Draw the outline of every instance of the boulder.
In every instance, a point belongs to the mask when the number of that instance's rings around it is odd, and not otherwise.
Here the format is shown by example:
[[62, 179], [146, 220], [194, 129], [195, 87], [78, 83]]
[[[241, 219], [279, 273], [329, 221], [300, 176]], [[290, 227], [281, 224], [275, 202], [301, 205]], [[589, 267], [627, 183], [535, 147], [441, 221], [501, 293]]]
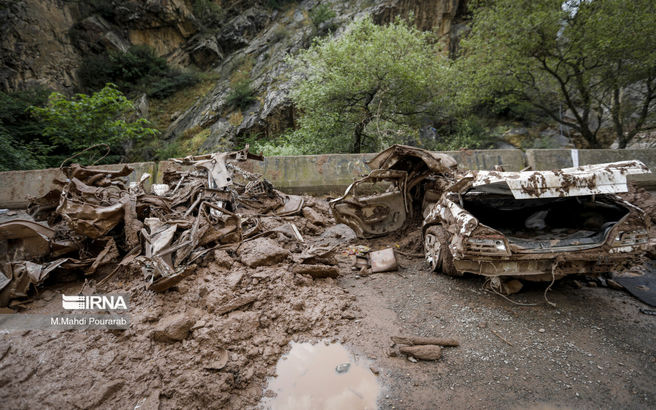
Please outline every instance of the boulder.
[[245, 243], [240, 246], [239, 250], [241, 262], [249, 267], [267, 266], [276, 264], [282, 262], [290, 256], [290, 252], [287, 250], [281, 247], [274, 241], [268, 238], [262, 237]]
[[191, 328], [195, 324], [196, 320], [186, 313], [179, 313], [165, 317], [158, 322], [155, 329], [152, 334], [152, 338], [157, 341], [164, 342], [171, 342], [180, 341], [186, 338], [189, 334]]

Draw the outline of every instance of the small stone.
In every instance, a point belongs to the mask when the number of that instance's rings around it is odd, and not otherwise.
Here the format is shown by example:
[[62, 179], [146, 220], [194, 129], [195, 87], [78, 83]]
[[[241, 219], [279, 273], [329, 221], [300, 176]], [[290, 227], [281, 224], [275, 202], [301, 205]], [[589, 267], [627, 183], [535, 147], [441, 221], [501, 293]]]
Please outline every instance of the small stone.
[[487, 328], [487, 322], [480, 322], [478, 325], [479, 328], [483, 329]]
[[164, 318], [160, 320], [152, 334], [154, 340], [162, 342], [173, 342], [185, 339], [189, 334], [190, 330], [196, 322], [191, 316], [185, 313], [179, 313]]
[[348, 371], [350, 367], [350, 363], [342, 363], [335, 367], [336, 372], [341, 374], [344, 373], [348, 372]]
[[408, 356], [408, 361], [413, 362], [411, 363], [416, 363], [419, 361], [412, 356]]
[[233, 264], [233, 260], [227, 252], [219, 249], [214, 251], [214, 259], [215, 263], [218, 267], [226, 269], [230, 269], [231, 268]]
[[538, 331], [538, 332], [543, 333], [545, 333], [546, 330], [544, 328], [540, 328]]
[[379, 369], [373, 366], [370, 366], [369, 368], [371, 372], [375, 375], [379, 375], [380, 371]]

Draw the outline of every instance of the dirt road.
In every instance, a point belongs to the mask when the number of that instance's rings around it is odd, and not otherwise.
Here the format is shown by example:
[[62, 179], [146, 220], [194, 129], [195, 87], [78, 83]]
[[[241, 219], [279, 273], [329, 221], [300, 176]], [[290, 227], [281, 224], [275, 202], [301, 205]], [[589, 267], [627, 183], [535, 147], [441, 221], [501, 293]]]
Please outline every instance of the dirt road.
[[[381, 408], [555, 408], [652, 408], [656, 400], [656, 318], [639, 313], [638, 308], [647, 307], [624, 292], [598, 287], [575, 288], [567, 282], [559, 282], [549, 294], [549, 300], [557, 304], [555, 308], [546, 304], [543, 297], [544, 286], [536, 286], [515, 296], [514, 300], [537, 306], [517, 306], [481, 289], [483, 281], [476, 277], [454, 278], [428, 273], [422, 260], [404, 260], [403, 277], [393, 274], [381, 274], [359, 279], [353, 275], [342, 278], [339, 283], [353, 294], [365, 317], [345, 328], [347, 344], [366, 356], [374, 357], [375, 365], [381, 369], [380, 378], [383, 390], [378, 402]], [[404, 357], [388, 357], [392, 351], [390, 336], [398, 334], [429, 336], [452, 336], [460, 341], [460, 347], [444, 348], [441, 361], [412, 363]]]

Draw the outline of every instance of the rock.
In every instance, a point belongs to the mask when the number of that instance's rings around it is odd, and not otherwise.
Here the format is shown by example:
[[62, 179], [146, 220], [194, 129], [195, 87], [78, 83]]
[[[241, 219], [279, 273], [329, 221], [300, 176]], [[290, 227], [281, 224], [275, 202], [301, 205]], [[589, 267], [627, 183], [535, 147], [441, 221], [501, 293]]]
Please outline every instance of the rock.
[[324, 242], [331, 239], [337, 239], [339, 243], [348, 243], [357, 238], [355, 232], [348, 226], [344, 224], [339, 224], [328, 227], [320, 236], [320, 241]]
[[309, 275], [314, 279], [331, 277], [329, 278], [337, 278], [339, 275], [339, 268], [335, 266], [325, 265], [301, 264], [303, 265], [296, 265], [292, 268], [292, 272], [296, 274], [303, 275]]
[[545, 333], [546, 330], [544, 328], [540, 328], [538, 331], [538, 332], [543, 333]]
[[231, 268], [233, 264], [233, 260], [231, 256], [225, 251], [220, 249], [218, 249], [214, 251], [214, 260], [216, 265], [222, 268], [229, 269]]
[[268, 238], [263, 237], [245, 243], [240, 246], [239, 251], [241, 259], [241, 262], [250, 267], [267, 266], [279, 263], [285, 260], [290, 255], [289, 251], [281, 247], [274, 241]]
[[350, 367], [350, 363], [344, 363], [337, 365], [335, 369], [337, 373], [341, 373], [340, 374], [348, 372], [348, 371]]
[[237, 272], [232, 272], [226, 277], [228, 285], [228, 286], [231, 290], [235, 290], [243, 279], [244, 273], [240, 271], [235, 271]]
[[326, 222], [325, 218], [321, 216], [318, 212], [313, 209], [309, 207], [304, 207], [302, 211], [304, 217], [312, 223], [319, 226], [325, 226]]
[[195, 324], [196, 320], [186, 313], [180, 313], [162, 318], [158, 323], [152, 334], [154, 340], [162, 342], [173, 342], [185, 339], [189, 334], [191, 328]]
[[208, 36], [197, 40], [189, 49], [189, 54], [195, 65], [204, 70], [209, 70], [223, 59], [223, 55], [215, 36]]
[[404, 346], [399, 348], [400, 352], [418, 359], [430, 361], [437, 360], [441, 357], [441, 347], [436, 345], [418, 345], [414, 346]]
[[371, 372], [375, 375], [379, 375], [380, 371], [379, 369], [373, 366], [370, 366], [369, 368]]

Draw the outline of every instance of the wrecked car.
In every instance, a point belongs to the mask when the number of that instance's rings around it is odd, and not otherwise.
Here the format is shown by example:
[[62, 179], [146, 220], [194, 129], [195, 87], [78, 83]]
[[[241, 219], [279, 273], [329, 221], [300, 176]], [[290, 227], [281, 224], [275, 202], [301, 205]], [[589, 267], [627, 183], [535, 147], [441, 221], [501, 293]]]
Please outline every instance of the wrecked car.
[[373, 169], [369, 175], [352, 183], [342, 196], [329, 202], [334, 217], [338, 223], [344, 223], [353, 229], [360, 238], [371, 238], [394, 232], [422, 213], [422, 209], [439, 200], [441, 194], [451, 182], [458, 164], [454, 158], [446, 154], [431, 152], [410, 146], [394, 145], [380, 153], [367, 163]]
[[[459, 276], [466, 272], [492, 277], [518, 277], [537, 281], [558, 279], [570, 273], [593, 274], [609, 272], [618, 261], [638, 256], [646, 251], [649, 245], [650, 220], [644, 211], [615, 195], [628, 191], [627, 175], [650, 173], [649, 169], [640, 161], [629, 161], [592, 165], [549, 171], [504, 172], [500, 171], [457, 171], [453, 157], [410, 147], [394, 146], [382, 152], [368, 163], [373, 170], [368, 176], [353, 183], [343, 196], [332, 201], [330, 205], [336, 220], [351, 226], [360, 237], [366, 238], [383, 235], [401, 228], [420, 212], [423, 216], [422, 229], [426, 259], [433, 270]], [[358, 192], [359, 185], [373, 185], [379, 182], [387, 182], [383, 189]], [[431, 158], [438, 159], [441, 166], [431, 165]]]

